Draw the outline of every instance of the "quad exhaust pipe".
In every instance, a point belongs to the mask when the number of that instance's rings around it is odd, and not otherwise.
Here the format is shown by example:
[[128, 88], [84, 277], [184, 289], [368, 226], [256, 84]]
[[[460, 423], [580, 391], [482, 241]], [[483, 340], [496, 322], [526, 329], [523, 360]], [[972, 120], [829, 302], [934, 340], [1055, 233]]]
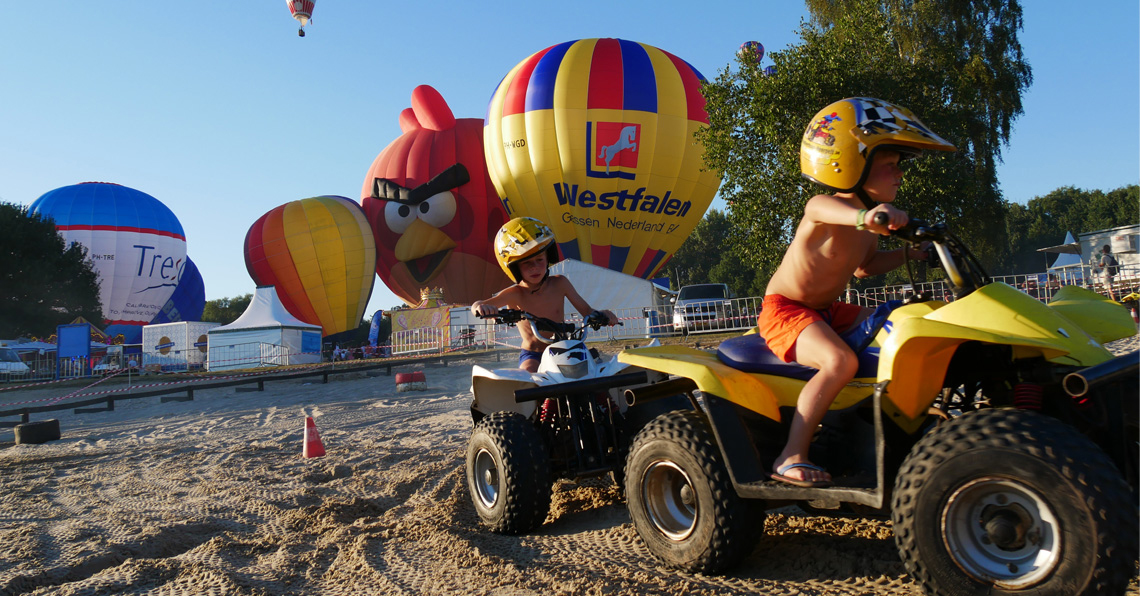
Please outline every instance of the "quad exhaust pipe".
[[1102, 384], [1127, 375], [1136, 376], [1140, 368], [1140, 352], [1134, 352], [1120, 356], [1108, 361], [1067, 374], [1062, 380], [1062, 385], [1067, 394], [1073, 397], [1082, 397], [1095, 387]]

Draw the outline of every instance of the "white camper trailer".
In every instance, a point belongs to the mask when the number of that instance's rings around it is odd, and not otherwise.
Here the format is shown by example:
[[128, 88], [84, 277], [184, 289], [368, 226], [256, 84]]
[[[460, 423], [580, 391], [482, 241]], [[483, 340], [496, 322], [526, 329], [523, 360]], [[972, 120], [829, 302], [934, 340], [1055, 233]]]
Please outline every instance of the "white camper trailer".
[[142, 371], [147, 372], [187, 372], [203, 369], [207, 360], [208, 334], [209, 330], [218, 327], [219, 323], [209, 322], [185, 321], [144, 326], [142, 334]]

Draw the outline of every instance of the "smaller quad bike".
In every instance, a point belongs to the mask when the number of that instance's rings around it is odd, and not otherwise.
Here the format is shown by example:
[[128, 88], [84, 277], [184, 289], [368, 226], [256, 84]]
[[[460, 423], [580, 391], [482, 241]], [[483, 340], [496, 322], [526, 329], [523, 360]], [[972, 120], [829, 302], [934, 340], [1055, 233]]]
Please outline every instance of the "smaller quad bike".
[[638, 404], [655, 396], [686, 392], [692, 407], [663, 413], [646, 425], [632, 442], [625, 469], [626, 497], [635, 528], [651, 552], [666, 563], [689, 571], [716, 573], [741, 561], [762, 537], [764, 510], [793, 503], [822, 514], [890, 515], [899, 554], [912, 578], [929, 594], [1121, 594], [1136, 571], [1137, 547], [1138, 409], [1137, 352], [1115, 358], [1101, 344], [1137, 333], [1127, 309], [1083, 288], [1066, 285], [1047, 305], [1003, 283], [992, 283], [970, 252], [945, 226], [913, 221], [895, 234], [912, 243], [931, 241], [931, 251], [954, 288], [954, 300], [946, 302], [923, 296], [885, 305], [845, 338], [861, 359], [857, 377], [839, 393], [813, 441], [809, 459], [829, 469], [835, 482], [825, 489], [794, 486], [770, 479], [773, 460], [783, 447], [798, 394], [815, 369], [780, 362], [754, 333], [724, 341], [715, 353], [675, 345], [625, 350], [618, 361], [671, 375], [665, 382], [629, 389], [628, 401]]
[[497, 533], [520, 534], [534, 530], [543, 523], [549, 513], [553, 481], [560, 479], [576, 479], [612, 473], [619, 484], [629, 441], [639, 427], [666, 407], [670, 400], [639, 408], [629, 408], [622, 391], [628, 387], [666, 378], [662, 374], [649, 372], [617, 361], [615, 357], [604, 359], [583, 341], [587, 328], [596, 330], [607, 323], [606, 315], [594, 311], [580, 326], [552, 321], [523, 311], [504, 309], [492, 316], [497, 324], [513, 325], [525, 319], [538, 331], [552, 334], [535, 374], [518, 368], [489, 370], [475, 365], [472, 370], [472, 415], [475, 425], [467, 447], [466, 476], [474, 507], [485, 525]]

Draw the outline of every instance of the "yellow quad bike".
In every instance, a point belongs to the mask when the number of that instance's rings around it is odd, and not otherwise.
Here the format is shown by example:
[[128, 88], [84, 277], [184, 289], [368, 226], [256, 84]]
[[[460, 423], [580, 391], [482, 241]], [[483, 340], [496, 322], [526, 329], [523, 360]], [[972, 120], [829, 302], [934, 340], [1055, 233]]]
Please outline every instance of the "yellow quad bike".
[[816, 369], [780, 362], [754, 333], [727, 340], [713, 353], [679, 345], [627, 350], [618, 355], [621, 362], [670, 375], [668, 380], [627, 390], [631, 404], [680, 393], [689, 396], [690, 407], [661, 414], [636, 434], [625, 464], [625, 494], [635, 528], [651, 552], [669, 565], [694, 572], [717, 573], [741, 561], [762, 537], [764, 510], [794, 503], [813, 513], [891, 515], [896, 543], [907, 570], [928, 594], [1120, 594], [1135, 574], [1137, 553], [1138, 353], [1115, 357], [1101, 344], [1137, 333], [1128, 310], [1090, 291], [1067, 285], [1047, 305], [1003, 283], [991, 283], [974, 256], [946, 227], [914, 220], [896, 234], [909, 242], [931, 241], [931, 262], [943, 268], [954, 288], [952, 302], [921, 297], [882, 306], [847, 339], [862, 359], [858, 377], [841, 391], [814, 437], [809, 459], [827, 468], [835, 481], [829, 488], [800, 488], [768, 478], [774, 458], [781, 451], [799, 391]]

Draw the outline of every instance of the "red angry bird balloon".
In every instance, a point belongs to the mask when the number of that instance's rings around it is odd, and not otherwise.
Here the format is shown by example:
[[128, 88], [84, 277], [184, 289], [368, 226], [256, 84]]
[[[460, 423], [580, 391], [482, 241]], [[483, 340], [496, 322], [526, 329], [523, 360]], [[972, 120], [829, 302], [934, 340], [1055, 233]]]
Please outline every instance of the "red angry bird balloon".
[[488, 297], [511, 283], [499, 267], [493, 253], [493, 238], [507, 218], [505, 210], [488, 175], [483, 151], [483, 120], [472, 118], [456, 119], [440, 94], [433, 88], [422, 84], [412, 92], [411, 106], [398, 117], [403, 134], [387, 146], [375, 159], [365, 178], [362, 190], [362, 203], [376, 239], [376, 272], [389, 289], [410, 306], [420, 303], [422, 288], [442, 288], [446, 302], [466, 305]]

